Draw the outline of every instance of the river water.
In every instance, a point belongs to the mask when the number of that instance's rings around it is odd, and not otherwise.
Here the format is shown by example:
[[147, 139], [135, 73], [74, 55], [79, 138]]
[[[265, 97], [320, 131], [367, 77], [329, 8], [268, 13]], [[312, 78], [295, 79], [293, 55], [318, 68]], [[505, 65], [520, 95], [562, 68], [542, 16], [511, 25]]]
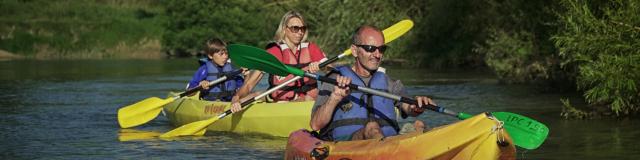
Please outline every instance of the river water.
[[[144, 125], [131, 129], [120, 129], [117, 123], [116, 113], [119, 108], [153, 96], [164, 98], [169, 91], [179, 91], [184, 87], [197, 67], [196, 59], [166, 59], [162, 60], [62, 60], [40, 61], [26, 60], [0, 61], [0, 159], [187, 159], [198, 158], [221, 159], [281, 159], [287, 139], [256, 135], [243, 135], [219, 132], [208, 132], [204, 137], [184, 137], [170, 141], [155, 139], [121, 141], [127, 133], [142, 133], [156, 135], [173, 129], [166, 118], [162, 116]], [[541, 147], [535, 150], [518, 149], [518, 159], [640, 159], [640, 119], [570, 120], [560, 119], [561, 104], [559, 99], [567, 97], [574, 102], [579, 101], [579, 95], [543, 93], [528, 86], [513, 86], [499, 85], [492, 73], [477, 71], [438, 71], [403, 68], [391, 68], [387, 70], [391, 76], [404, 82], [410, 95], [429, 95], [440, 105], [456, 111], [471, 113], [502, 111], [518, 113], [539, 120], [550, 128], [549, 137]], [[451, 123], [458, 120], [438, 113], [429, 112], [418, 117], [432, 127]], [[263, 83], [258, 89], [267, 87]]]

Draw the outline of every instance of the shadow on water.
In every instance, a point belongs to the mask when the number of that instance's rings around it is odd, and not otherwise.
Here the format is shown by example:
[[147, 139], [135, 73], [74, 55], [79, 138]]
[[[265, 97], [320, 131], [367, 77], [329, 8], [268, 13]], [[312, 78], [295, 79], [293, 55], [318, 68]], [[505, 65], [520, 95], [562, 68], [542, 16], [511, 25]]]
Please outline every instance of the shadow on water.
[[[5, 159], [85, 159], [90, 158], [113, 159], [186, 159], [199, 158], [222, 159], [282, 159], [286, 139], [252, 135], [242, 135], [218, 132], [209, 132], [203, 137], [188, 137], [170, 141], [154, 139], [120, 142], [121, 133], [116, 120], [117, 109], [149, 97], [165, 97], [169, 91], [175, 91], [183, 89], [198, 66], [195, 59], [174, 59], [170, 60], [121, 60], [9, 61], [0, 61], [0, 115], [0, 158]], [[636, 137], [640, 137], [639, 119], [618, 120], [614, 119], [596, 120], [562, 120], [559, 115], [561, 108], [560, 98], [568, 97], [574, 102], [579, 101], [579, 95], [548, 93], [540, 93], [530, 86], [512, 86], [498, 85], [493, 75], [487, 72], [475, 71], [439, 71], [391, 68], [389, 73], [393, 78], [401, 79], [406, 86], [409, 95], [426, 95], [431, 97], [441, 106], [457, 111], [475, 114], [485, 112], [502, 111], [518, 113], [538, 120], [550, 127], [550, 134], [546, 142], [538, 149], [529, 151], [519, 150], [518, 159], [640, 159], [640, 143]], [[165, 117], [160, 117], [130, 132], [153, 132], [151, 136], [174, 129]], [[432, 111], [417, 117], [433, 127], [448, 124], [458, 120]], [[400, 122], [411, 122], [417, 118], [410, 118]], [[266, 84], [261, 84], [259, 88], [265, 88]]]

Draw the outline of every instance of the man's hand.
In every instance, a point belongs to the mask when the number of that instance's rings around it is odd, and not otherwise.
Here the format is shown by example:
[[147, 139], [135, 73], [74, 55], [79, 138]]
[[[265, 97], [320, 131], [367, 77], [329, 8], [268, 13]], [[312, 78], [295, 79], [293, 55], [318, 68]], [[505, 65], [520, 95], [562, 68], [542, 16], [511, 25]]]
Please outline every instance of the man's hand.
[[410, 105], [409, 106], [409, 110], [414, 112], [417, 115], [423, 113], [426, 106], [429, 105], [437, 106], [438, 105], [434, 103], [433, 100], [428, 97], [424, 96], [416, 96], [415, 99], [417, 101], [417, 105], [412, 104]]
[[336, 80], [338, 83], [339, 84], [334, 86], [334, 90], [331, 94], [329, 98], [329, 100], [335, 101], [339, 102], [340, 101], [345, 97], [350, 94], [350, 91], [348, 85], [350, 84], [351, 80], [349, 77], [346, 77], [338, 75], [336, 78]]

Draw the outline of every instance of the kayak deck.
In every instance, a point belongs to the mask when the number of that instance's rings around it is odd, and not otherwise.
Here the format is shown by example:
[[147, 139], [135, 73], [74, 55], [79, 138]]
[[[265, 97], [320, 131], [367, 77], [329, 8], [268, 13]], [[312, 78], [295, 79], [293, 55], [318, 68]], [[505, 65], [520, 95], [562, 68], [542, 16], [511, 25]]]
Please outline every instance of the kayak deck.
[[[280, 137], [288, 137], [290, 133], [301, 128], [309, 129], [310, 115], [314, 101], [307, 101], [303, 102], [269, 103], [260, 102], [252, 104], [241, 112], [232, 114], [215, 122], [206, 129], [209, 131], [224, 131], [238, 133], [254, 133], [263, 134]], [[192, 97], [179, 98], [173, 102], [163, 106], [167, 117], [174, 126], [179, 126], [193, 122], [208, 119], [215, 116], [218, 116], [230, 108], [229, 102], [216, 102], [199, 100]]]
[[323, 141], [314, 137], [307, 130], [300, 130], [295, 132], [290, 135], [285, 155], [285, 159], [358, 159], [473, 159], [515, 159], [515, 148], [510, 138], [504, 129], [495, 129], [500, 125], [499, 121], [493, 119], [484, 114], [480, 114], [472, 118], [452, 124], [432, 129], [424, 133], [412, 133], [380, 139], [376, 139], [353, 141], [341, 141], [335, 142], [327, 141]]

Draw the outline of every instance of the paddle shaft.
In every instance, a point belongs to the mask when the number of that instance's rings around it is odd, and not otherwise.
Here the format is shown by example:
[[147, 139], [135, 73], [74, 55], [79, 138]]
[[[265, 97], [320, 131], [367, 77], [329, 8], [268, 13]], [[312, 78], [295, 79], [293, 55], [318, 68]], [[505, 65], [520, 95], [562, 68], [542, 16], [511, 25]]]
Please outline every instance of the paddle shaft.
[[[385, 43], [389, 42], [397, 38], [409, 30], [413, 26], [413, 22], [409, 20], [404, 20], [399, 23], [391, 27], [384, 30], [383, 33], [390, 32], [390, 33], [384, 35], [392, 35], [389, 37], [385, 37], [386, 40]], [[241, 102], [241, 107], [244, 108], [248, 105], [270, 94], [275, 91], [280, 89], [286, 86], [290, 83], [294, 82], [303, 77], [301, 76], [295, 76], [289, 80], [284, 82], [279, 85], [272, 88], [253, 98]], [[334, 62], [343, 57], [350, 55], [351, 53], [347, 51], [337, 56], [327, 60], [318, 65], [321, 68], [326, 66], [329, 64]], [[218, 116], [218, 120], [225, 117], [233, 113], [230, 109], [223, 113]]]
[[[206, 124], [207, 126], [211, 124], [217, 120], [223, 118], [228, 115], [232, 114], [231, 110], [227, 110], [214, 119], [213, 118], [209, 120], [190, 123], [179, 128], [164, 134], [168, 136], [183, 135], [191, 135], [195, 133], [187, 133], [190, 128], [201, 128], [194, 134], [204, 134], [204, 130], [200, 127]], [[404, 20], [384, 30], [383, 32], [385, 36], [385, 43], [386, 43], [395, 39], [407, 32], [413, 25], [413, 22], [409, 20]], [[302, 76], [303, 71], [300, 70], [299, 74], [293, 74], [298, 76], [294, 77], [279, 85], [270, 89], [259, 95], [253, 98], [241, 102], [241, 107], [244, 108], [250, 104], [268, 95], [273, 92], [282, 88], [295, 81], [299, 80]], [[240, 64], [246, 64], [242, 66], [250, 68], [261, 68], [250, 64], [259, 64], [268, 63], [272, 60], [279, 61], [274, 57], [266, 57], [265, 59], [257, 58], [262, 56], [257, 56], [252, 58], [246, 57], [241, 57]], [[254, 47], [247, 48], [231, 45], [228, 47], [230, 54], [230, 58], [234, 58], [234, 50], [237, 49], [241, 52], [249, 53], [251, 56], [253, 52], [257, 53], [255, 49], [260, 50]], [[324, 67], [329, 64], [334, 62], [343, 57], [350, 55], [349, 49], [343, 53], [339, 55], [321, 63], [318, 67]], [[286, 74], [280, 73], [277, 75], [284, 75]], [[249, 58], [243, 60], [241, 58]], [[180, 129], [184, 127], [187, 129]], [[170, 134], [172, 133], [178, 133], [176, 134]]]
[[[304, 77], [300, 76], [296, 76], [291, 79], [280, 84], [272, 88], [253, 98], [246, 100], [242, 102], [241, 103], [242, 108], [244, 108], [248, 105], [270, 94], [275, 91], [280, 89], [286, 86], [290, 83], [292, 83]], [[327, 65], [332, 63], [345, 56], [350, 55], [346, 53], [343, 53], [341, 54], [323, 62], [319, 64], [319, 68], [321, 68], [327, 66]], [[223, 113], [218, 116], [219, 119], [226, 117], [228, 115], [232, 114], [232, 113], [231, 109], [227, 110]], [[312, 75], [314, 74], [309, 74]]]
[[[410, 20], [403, 20], [399, 22], [382, 31], [385, 39], [385, 44], [394, 40], [401, 36], [405, 33], [409, 31], [413, 26], [413, 22]], [[319, 64], [319, 68], [322, 68], [344, 57], [352, 54], [348, 48], [346, 51], [339, 55], [326, 60]], [[261, 95], [265, 96], [293, 82], [303, 77], [301, 76], [295, 76], [295, 77], [273, 88], [266, 91]], [[241, 103], [243, 107], [251, 103], [256, 100], [262, 98], [254, 97], [252, 101], [246, 101]], [[229, 109], [228, 112], [224, 112], [227, 113], [220, 116], [223, 117], [231, 113]]]
[[[243, 108], [259, 99], [260, 99], [270, 94], [275, 91], [280, 89], [286, 86], [290, 83], [292, 83], [304, 77], [300, 76], [296, 76], [291, 79], [280, 84], [272, 88], [253, 98], [246, 100], [242, 102], [241, 103], [242, 108]], [[341, 54], [323, 62], [319, 64], [319, 68], [321, 68], [327, 66], [327, 65], [332, 63], [345, 56], [350, 55], [346, 53], [343, 53]], [[226, 117], [228, 115], [233, 113], [230, 109], [223, 113], [218, 116], [219, 119]]]
[[344, 58], [343, 57], [351, 54], [347, 54], [346, 52], [344, 53], [343, 53], [339, 55], [325, 61], [320, 64], [319, 65], [320, 68], [327, 66], [327, 65], [332, 63], [340, 59], [340, 58]]
[[[296, 76], [291, 79], [280, 84], [272, 88], [253, 98], [241, 102], [241, 107], [244, 108], [250, 104], [270, 94], [275, 91], [280, 89], [288, 85], [288, 84], [296, 81], [304, 77], [300, 76]], [[351, 54], [352, 53], [346, 52], [343, 53], [330, 59], [326, 60], [319, 64], [319, 68], [325, 67], [326, 66], [336, 61], [341, 58], [342, 58]], [[229, 110], [227, 110], [223, 113], [218, 116], [218, 119], [221, 119], [231, 114], [232, 114], [232, 112], [230, 108]], [[390, 41], [397, 38], [398, 37], [393, 37], [388, 40]], [[183, 93], [184, 94], [190, 94], [188, 90], [187, 92]], [[403, 33], [406, 32], [405, 30]]]
[[[410, 30], [413, 26], [413, 22], [410, 20], [403, 20], [383, 30], [383, 35], [385, 40], [385, 44], [390, 42], [398, 38]], [[347, 49], [346, 51], [341, 54], [326, 61], [320, 64], [320, 67], [323, 67], [338, 60], [339, 59], [352, 54], [351, 50]]]
[[[515, 144], [526, 149], [534, 149], [540, 146], [546, 138], [548, 134], [548, 128], [543, 124], [527, 117], [511, 113], [501, 112], [497, 112], [493, 113], [489, 113], [493, 116], [496, 115], [505, 125], [505, 129], [512, 134]], [[410, 104], [417, 104], [416, 100], [411, 98], [400, 96], [377, 90], [353, 84], [349, 84], [348, 87], [359, 91], [384, 97]], [[423, 108], [427, 108], [427, 109], [455, 117], [463, 120], [472, 117], [472, 115], [460, 112], [456, 112], [442, 107], [430, 105], [423, 105]], [[336, 80], [325, 76], [322, 76], [305, 72], [304, 76], [316, 79], [320, 81], [330, 83], [336, 85], [338, 84]], [[421, 110], [416, 112], [422, 112]]]
[[[239, 69], [237, 70], [223, 74], [223, 76], [215, 80], [209, 82], [206, 86], [209, 86], [218, 84], [225, 81], [238, 75], [244, 71], [244, 69]], [[178, 98], [186, 96], [201, 90], [204, 88], [202, 87], [204, 86], [200, 85], [199, 86], [192, 88], [182, 93], [181, 93], [177, 96], [174, 98]]]
[[[296, 76], [296, 77], [284, 82], [282, 86], [282, 84], [272, 88], [268, 90], [253, 98], [241, 102], [241, 107], [244, 108], [248, 106], [250, 104], [268, 95], [273, 92], [282, 88], [286, 86], [286, 84], [291, 83], [301, 78], [300, 76]], [[232, 112], [229, 108], [229, 110], [227, 110], [223, 113], [218, 116], [218, 119], [220, 119], [232, 114]]]
[[[165, 138], [186, 135], [200, 135], [204, 134], [205, 131], [206, 133], [206, 127], [212, 124], [218, 120], [232, 114], [232, 113], [231, 109], [227, 110], [216, 117], [212, 117], [206, 120], [203, 120], [186, 124], [180, 127], [166, 133], [160, 136]], [[253, 98], [246, 100], [241, 103], [242, 108], [246, 107], [250, 104], [264, 97], [270, 93], [276, 90], [280, 89], [285, 86], [280, 86], [271, 89]], [[295, 79], [291, 79], [293, 80], [288, 80], [291, 81], [295, 81]]]
[[[297, 68], [286, 65], [281, 62], [275, 57], [264, 50], [250, 46], [238, 45], [229, 45], [229, 54], [236, 64], [247, 68], [261, 70], [275, 75], [284, 76], [291, 75], [304, 76], [328, 83], [337, 84], [336, 80], [325, 77], [322, 77], [318, 75], [307, 73]], [[503, 121], [506, 129], [514, 138], [515, 144], [524, 148], [530, 149], [534, 149], [540, 145], [546, 138], [548, 134], [548, 129], [545, 125], [530, 118], [511, 113], [501, 112], [495, 114], [503, 118], [496, 118]], [[369, 94], [373, 94], [409, 104], [416, 104], [416, 100], [410, 98], [398, 96], [368, 88], [349, 84], [352, 89], [360, 90]], [[437, 106], [430, 106], [426, 105], [423, 107], [419, 107], [418, 109], [424, 108], [456, 117], [459, 119], [468, 119], [470, 115], [456, 112]], [[270, 91], [262, 94], [260, 97], [266, 96]], [[253, 101], [246, 101], [245, 105]], [[414, 112], [422, 112], [419, 110], [414, 110]], [[293, 78], [290, 80], [294, 81], [298, 79]], [[211, 122], [206, 125], [213, 123]]]
[[[366, 87], [360, 86], [354, 84], [350, 84], [347, 86], [351, 89], [358, 90], [363, 92], [388, 98], [398, 101], [400, 101], [404, 103], [417, 105], [418, 103], [416, 100], [411, 98], [407, 97], [400, 96], [377, 90]], [[428, 109], [434, 111], [456, 117], [461, 118], [465, 117], [466, 114], [453, 111], [450, 110], [443, 107], [436, 106], [432, 105], [424, 105], [423, 107]], [[338, 86], [338, 82], [334, 79], [325, 76], [321, 76], [316, 74], [306, 73], [305, 71], [305, 76], [311, 78], [316, 79], [320, 81], [330, 83]]]

